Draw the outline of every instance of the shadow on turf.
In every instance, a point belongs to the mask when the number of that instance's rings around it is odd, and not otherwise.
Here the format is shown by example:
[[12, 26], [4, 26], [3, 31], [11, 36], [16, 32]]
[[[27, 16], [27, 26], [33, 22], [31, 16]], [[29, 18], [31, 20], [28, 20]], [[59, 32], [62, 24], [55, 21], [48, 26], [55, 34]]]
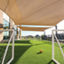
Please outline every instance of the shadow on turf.
[[51, 63], [56, 64], [56, 63], [52, 60], [47, 64], [53, 64]]
[[61, 47], [64, 48], [64, 45]]
[[37, 52], [37, 54], [41, 54], [43, 52]]
[[15, 46], [15, 57], [11, 64], [15, 64], [22, 55], [32, 46]]
[[30, 41], [31, 40], [16, 40], [15, 43], [20, 43], [27, 44], [31, 44]]

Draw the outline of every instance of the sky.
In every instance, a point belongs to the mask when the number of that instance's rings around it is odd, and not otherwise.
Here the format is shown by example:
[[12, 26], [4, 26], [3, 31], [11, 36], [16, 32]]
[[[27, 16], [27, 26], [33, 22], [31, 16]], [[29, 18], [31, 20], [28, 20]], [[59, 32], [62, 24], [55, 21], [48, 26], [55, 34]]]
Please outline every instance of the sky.
[[[21, 32], [22, 36], [33, 35], [33, 36], [37, 35], [41, 35], [40, 36], [44, 34], [45, 31], [46, 36], [47, 35], [51, 35], [52, 34], [52, 30], [56, 28], [55, 27], [54, 25], [53, 27], [45, 30], [44, 33], [42, 30], [41, 32], [37, 31], [23, 31]], [[64, 29], [64, 20], [61, 21], [57, 24], [57, 28], [60, 29]], [[4, 18], [8, 21], [9, 21], [9, 17], [4, 13], [3, 14], [3, 18]], [[36, 26], [37, 27], [45, 27], [43, 26]], [[21, 25], [25, 27], [28, 25]], [[36, 27], [34, 26], [36, 25], [32, 26], [31, 24], [31, 27], [34, 27]]]

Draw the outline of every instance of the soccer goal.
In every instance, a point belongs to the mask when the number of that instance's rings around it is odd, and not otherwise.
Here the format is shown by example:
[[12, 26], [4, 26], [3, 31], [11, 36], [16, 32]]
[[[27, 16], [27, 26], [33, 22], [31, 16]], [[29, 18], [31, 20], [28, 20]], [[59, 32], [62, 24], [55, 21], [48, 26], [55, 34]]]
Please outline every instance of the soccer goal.
[[[0, 64], [9, 64], [13, 61], [14, 57], [14, 29], [3, 29], [5, 30], [0, 30]], [[9, 33], [10, 33], [10, 34], [9, 35]]]
[[[57, 64], [64, 64], [64, 30], [52, 30], [52, 60]], [[57, 35], [56, 33], [57, 31]]]

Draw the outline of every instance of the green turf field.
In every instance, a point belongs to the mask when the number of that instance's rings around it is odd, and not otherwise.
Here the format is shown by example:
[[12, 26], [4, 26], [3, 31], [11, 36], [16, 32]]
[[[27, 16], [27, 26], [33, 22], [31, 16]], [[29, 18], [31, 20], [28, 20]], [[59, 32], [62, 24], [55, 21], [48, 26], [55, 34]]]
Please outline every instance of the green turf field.
[[[15, 44], [15, 57], [12, 63], [10, 64], [55, 64], [51, 61], [52, 53], [52, 45], [50, 41], [46, 41], [32, 40], [21, 40], [23, 41], [20, 40], [18, 41], [16, 41]], [[62, 64], [64, 64], [64, 60], [63, 60], [60, 52], [57, 51], [60, 51], [57, 45], [55, 45], [55, 50], [56, 54], [55, 52], [55, 58]], [[6, 46], [6, 44], [2, 45], [1, 43], [0, 46]], [[44, 51], [42, 52], [44, 53], [40, 53], [40, 50]], [[58, 53], [58, 57], [57, 55]], [[10, 47], [10, 49], [11, 49], [11, 48]], [[9, 52], [9, 54], [10, 54], [10, 53]]]

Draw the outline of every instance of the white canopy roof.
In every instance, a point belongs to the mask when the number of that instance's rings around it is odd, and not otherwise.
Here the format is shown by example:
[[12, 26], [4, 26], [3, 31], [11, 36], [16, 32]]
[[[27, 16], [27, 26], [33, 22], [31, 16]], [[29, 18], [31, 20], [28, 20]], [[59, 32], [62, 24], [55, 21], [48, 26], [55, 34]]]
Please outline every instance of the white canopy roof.
[[0, 0], [0, 9], [4, 11], [6, 13], [13, 19], [17, 26], [18, 25], [55, 25], [63, 19], [64, 19], [64, 0]]

